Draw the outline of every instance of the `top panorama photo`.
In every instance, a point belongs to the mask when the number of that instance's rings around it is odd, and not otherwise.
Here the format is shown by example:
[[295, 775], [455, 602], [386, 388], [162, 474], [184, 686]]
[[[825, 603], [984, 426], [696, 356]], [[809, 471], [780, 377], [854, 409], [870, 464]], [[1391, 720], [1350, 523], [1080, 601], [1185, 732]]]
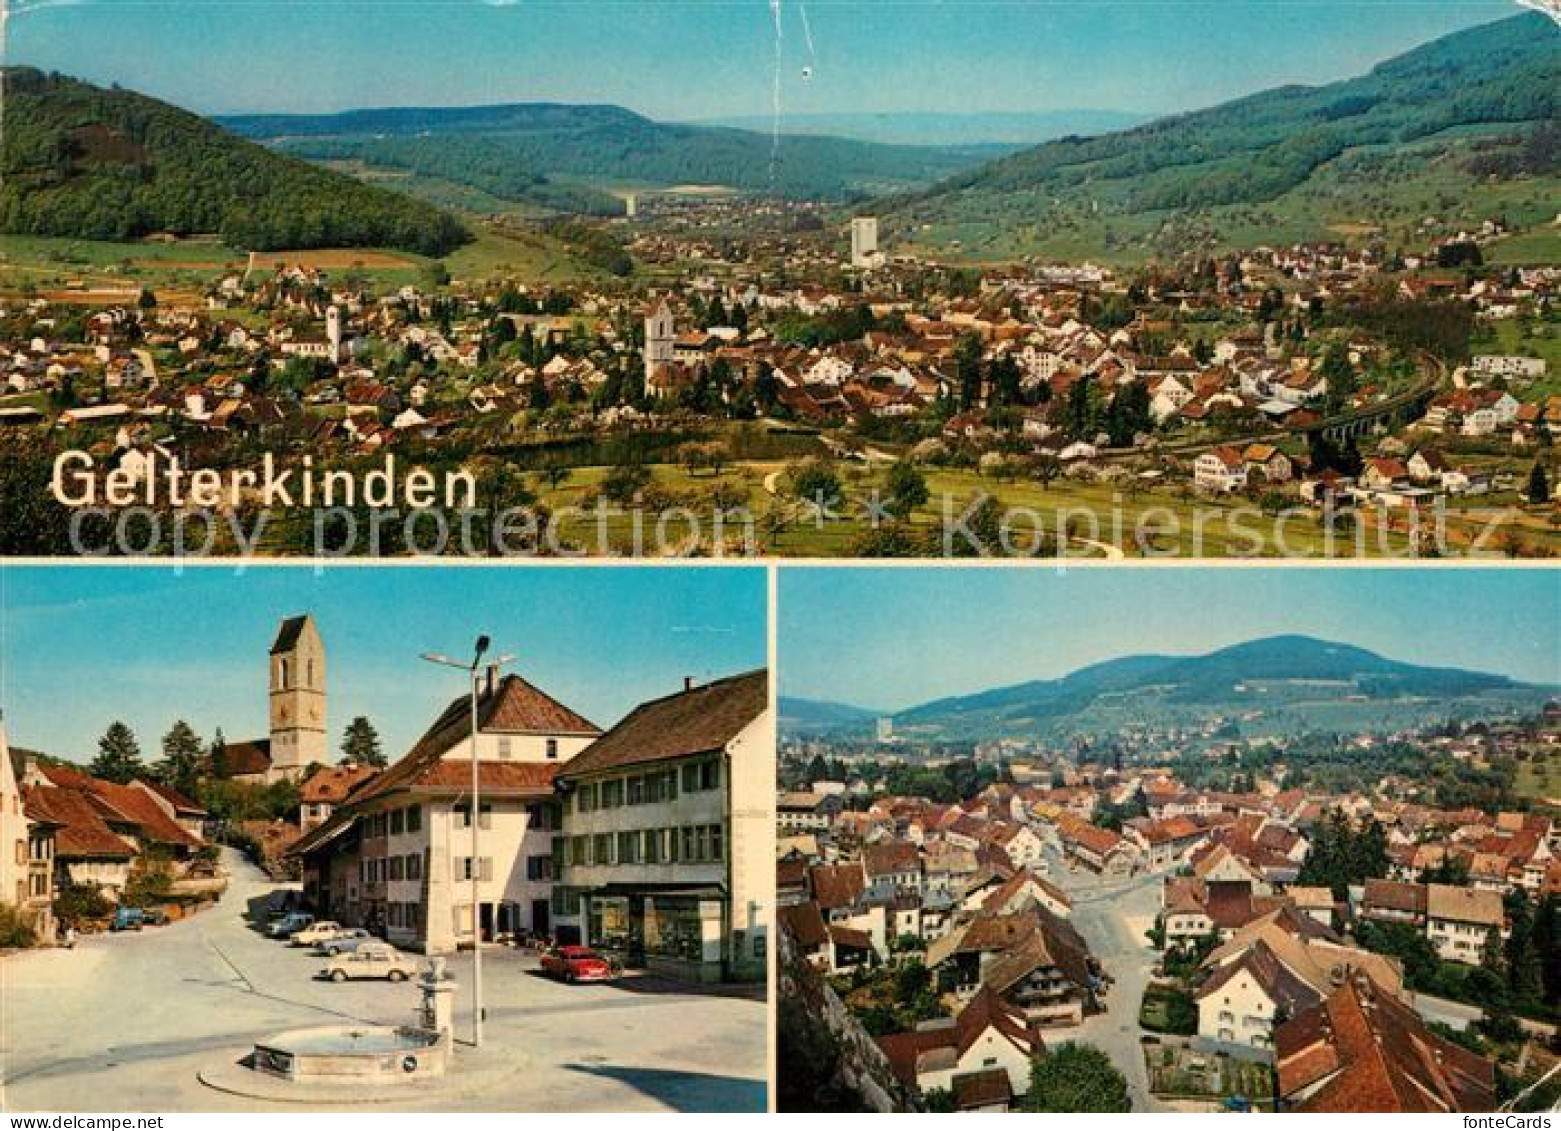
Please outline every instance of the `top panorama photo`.
[[1551, 557], [1561, 546], [1554, 433], [1561, 425], [1561, 23], [1555, 0], [1015, 3], [597, 2], [321, 0], [308, 6], [183, 0], [13, 0], [0, 7], [0, 555], [971, 557], [1179, 558]]

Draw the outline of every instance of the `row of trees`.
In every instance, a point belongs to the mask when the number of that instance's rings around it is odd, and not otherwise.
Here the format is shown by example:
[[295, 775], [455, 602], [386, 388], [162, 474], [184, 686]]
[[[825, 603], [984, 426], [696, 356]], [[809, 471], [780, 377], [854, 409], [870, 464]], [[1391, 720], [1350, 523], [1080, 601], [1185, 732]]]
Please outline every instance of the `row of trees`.
[[[220, 727], [208, 746], [185, 720], [179, 718], [161, 739], [161, 759], [148, 765], [143, 758], [139, 743], [131, 728], [118, 719], [112, 722], [98, 742], [98, 751], [90, 765], [90, 773], [104, 780], [124, 785], [139, 778], [154, 780], [195, 798], [209, 780], [225, 778], [229, 772], [226, 741]], [[367, 717], [357, 716], [348, 725], [343, 735], [341, 750], [344, 761], [381, 768], [387, 765], [377, 732]]]

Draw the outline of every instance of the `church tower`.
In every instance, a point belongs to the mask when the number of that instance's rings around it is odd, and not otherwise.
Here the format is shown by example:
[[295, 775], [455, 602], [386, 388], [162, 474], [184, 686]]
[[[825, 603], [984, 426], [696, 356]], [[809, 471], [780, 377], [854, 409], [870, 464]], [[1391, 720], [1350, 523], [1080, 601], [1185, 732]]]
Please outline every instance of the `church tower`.
[[667, 302], [662, 299], [656, 306], [647, 311], [644, 326], [644, 339], [645, 389], [647, 397], [657, 394], [657, 371], [674, 363], [676, 331], [673, 314]]
[[330, 354], [330, 359], [333, 364], [340, 364], [343, 360], [343, 334], [340, 308], [333, 304], [328, 307], [326, 313], [326, 321], [327, 337]]
[[329, 763], [326, 733], [326, 660], [324, 646], [311, 614], [284, 619], [270, 651], [270, 776], [297, 778], [310, 763]]

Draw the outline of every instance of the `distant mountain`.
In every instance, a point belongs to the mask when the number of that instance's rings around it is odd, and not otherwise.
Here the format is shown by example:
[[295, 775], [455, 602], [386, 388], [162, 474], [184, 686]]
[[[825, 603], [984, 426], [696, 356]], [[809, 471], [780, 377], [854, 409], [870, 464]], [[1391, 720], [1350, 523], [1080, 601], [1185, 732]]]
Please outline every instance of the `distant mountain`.
[[[973, 113], [939, 112], [829, 113], [785, 114], [780, 122], [783, 134], [816, 134], [893, 144], [932, 145], [971, 150], [996, 147], [1007, 150], [1070, 135], [1090, 135], [1128, 128], [1151, 120], [1149, 114], [1087, 108], [1037, 112], [995, 112]], [[763, 116], [746, 116], [691, 123], [697, 125], [719, 125], [762, 131], [770, 130], [770, 119]]]
[[931, 146], [891, 145], [826, 136], [786, 135], [776, 146], [768, 130], [660, 123], [618, 106], [521, 103], [478, 107], [365, 109], [326, 115], [236, 115], [218, 119], [224, 126], [258, 142], [313, 160], [383, 160], [392, 145], [396, 162], [413, 163], [422, 172], [492, 191], [488, 171], [497, 156], [527, 176], [653, 186], [708, 185], [794, 197], [843, 200], [862, 195], [924, 186], [979, 162], [991, 154]]
[[1198, 726], [1217, 719], [1239, 720], [1243, 728], [1267, 733], [1397, 726], [1540, 701], [1551, 691], [1488, 673], [1401, 663], [1354, 646], [1292, 635], [1255, 640], [1199, 656], [1137, 655], [1084, 667], [1060, 679], [1029, 682], [931, 702], [894, 715], [896, 735], [929, 739], [1031, 737], [1110, 733], [1128, 726]]
[[100, 87], [23, 66], [4, 69], [5, 117], [0, 162], [0, 232], [112, 240], [134, 239], [153, 233], [218, 234], [235, 247], [260, 250], [345, 246], [393, 247], [433, 255], [444, 254], [465, 241], [467, 234], [455, 217], [427, 205], [274, 152], [237, 137], [197, 115], [134, 92]]
[[848, 729], [867, 729], [881, 713], [841, 703], [782, 696], [778, 699], [780, 728], [783, 732], [794, 735]]
[[[1210, 233], [1264, 239], [1327, 233], [1333, 225], [1383, 229], [1432, 215], [1460, 215], [1459, 204], [1516, 212], [1523, 222], [1548, 221], [1554, 213], [1561, 159], [1553, 128], [1561, 114], [1561, 30], [1545, 15], [1529, 13], [1445, 37], [1381, 64], [1364, 76], [1319, 87], [1287, 86], [1103, 136], [1055, 140], [951, 177], [901, 204], [894, 214], [903, 232], [932, 225], [931, 240], [959, 238], [969, 250], [1018, 251], [1095, 246], [1101, 254], [1136, 240], [1152, 251], [1155, 239], [1183, 236], [1190, 247], [1208, 246]], [[1522, 179], [1528, 190], [1504, 195], [1492, 182]]]

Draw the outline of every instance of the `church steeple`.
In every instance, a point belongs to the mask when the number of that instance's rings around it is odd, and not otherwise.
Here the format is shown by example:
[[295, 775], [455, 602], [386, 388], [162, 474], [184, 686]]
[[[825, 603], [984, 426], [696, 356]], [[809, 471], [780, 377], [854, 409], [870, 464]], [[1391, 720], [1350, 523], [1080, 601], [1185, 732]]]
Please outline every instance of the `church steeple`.
[[311, 613], [283, 620], [270, 651], [270, 757], [272, 773], [281, 776], [296, 776], [312, 763], [326, 763], [328, 759], [326, 735], [326, 659], [323, 643]]

